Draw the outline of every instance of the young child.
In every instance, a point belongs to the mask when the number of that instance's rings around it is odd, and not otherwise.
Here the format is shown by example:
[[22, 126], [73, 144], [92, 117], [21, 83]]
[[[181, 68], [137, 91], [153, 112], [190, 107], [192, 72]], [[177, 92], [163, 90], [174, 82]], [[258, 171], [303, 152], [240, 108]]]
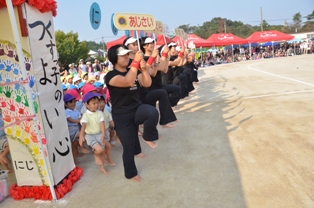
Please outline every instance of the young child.
[[91, 92], [89, 92], [83, 96], [83, 102], [86, 104], [87, 110], [83, 115], [80, 122], [82, 126], [80, 133], [79, 143], [82, 147], [85, 138], [88, 145], [92, 147], [94, 152], [95, 162], [100, 166], [100, 170], [105, 174], [109, 174], [108, 173], [104, 166], [105, 159], [104, 155], [105, 137], [105, 130], [104, 117], [103, 113], [99, 111], [99, 96], [101, 95]]
[[66, 84], [67, 88], [71, 85], [73, 84], [73, 75], [67, 75], [66, 78]]
[[114, 122], [113, 122], [111, 114], [106, 110], [105, 109], [105, 98], [102, 96], [100, 96], [99, 105], [99, 109], [104, 115], [104, 121], [106, 133], [105, 138], [105, 153], [108, 159], [108, 162], [110, 166], [115, 166], [116, 164], [112, 161], [111, 154], [111, 148], [110, 137], [110, 133], [108, 132], [114, 131]]
[[72, 151], [73, 157], [75, 164], [78, 164], [78, 161], [75, 159], [79, 156], [83, 156], [81, 155], [79, 155], [78, 148], [78, 142], [80, 129], [79, 131], [79, 125], [81, 118], [80, 112], [76, 110], [75, 109], [76, 104], [76, 100], [74, 96], [70, 94], [65, 94], [64, 97], [65, 109], [68, 127], [71, 141], [72, 141]]
[[[2, 167], [3, 170], [9, 170], [9, 172], [13, 172], [13, 170], [9, 169], [8, 164], [10, 164], [11, 163], [7, 156], [9, 152], [9, 148], [6, 136], [4, 130], [5, 129], [1, 129], [3, 130], [0, 130], [0, 163]], [[2, 112], [0, 108], [0, 129], [3, 128], [4, 127], [4, 121], [2, 119]]]
[[[66, 94], [69, 94], [73, 96], [76, 100], [75, 108], [73, 108], [79, 112], [81, 112], [82, 106], [83, 108], [83, 103], [81, 99], [81, 97], [77, 90], [75, 89], [70, 89], [66, 91]], [[80, 146], [80, 152], [81, 152], [85, 154], [89, 153], [90, 151], [83, 146]]]

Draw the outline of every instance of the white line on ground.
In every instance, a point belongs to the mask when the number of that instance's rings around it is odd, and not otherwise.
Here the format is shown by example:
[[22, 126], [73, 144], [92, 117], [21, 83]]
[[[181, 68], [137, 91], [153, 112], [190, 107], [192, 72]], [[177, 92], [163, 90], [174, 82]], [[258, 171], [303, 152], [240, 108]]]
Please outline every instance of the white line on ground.
[[256, 98], [269, 97], [277, 96], [282, 95], [294, 94], [305, 93], [314, 92], [314, 90], [303, 90], [301, 91], [294, 91], [281, 93], [271, 94], [258, 95], [256, 96], [243, 97], [243, 99], [252, 99]]
[[248, 65], [248, 67], [249, 69], [257, 71], [263, 73], [274, 76], [284, 79], [285, 79], [296, 82], [304, 84], [309, 86], [313, 86], [314, 88], [314, 84], [309, 83], [294, 79], [278, 75], [271, 73], [256, 69], [252, 67], [250, 66], [252, 65]]

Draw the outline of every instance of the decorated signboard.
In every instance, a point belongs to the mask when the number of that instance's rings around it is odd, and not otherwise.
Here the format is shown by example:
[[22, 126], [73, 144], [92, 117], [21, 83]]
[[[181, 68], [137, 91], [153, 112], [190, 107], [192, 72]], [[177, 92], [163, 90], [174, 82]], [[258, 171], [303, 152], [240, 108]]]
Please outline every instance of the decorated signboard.
[[164, 34], [164, 29], [163, 25], [161, 21], [156, 21], [156, 25], [155, 29], [151, 31], [152, 30], [145, 30], [149, 33], [160, 34]]
[[[73, 159], [71, 148], [71, 143], [67, 126], [62, 92], [61, 87], [55, 38], [54, 34], [53, 15], [56, 12], [42, 11], [38, 9], [38, 5], [31, 6], [21, 1], [20, 6], [13, 9], [11, 4], [8, 8], [0, 6], [0, 12], [1, 26], [6, 29], [0, 31], [0, 103], [3, 116], [5, 132], [9, 143], [13, 167], [17, 182], [17, 186], [30, 186], [29, 191], [33, 188], [41, 186], [43, 190], [47, 187], [47, 193], [35, 197], [42, 199], [56, 198], [54, 186], [64, 182], [65, 177], [69, 178], [76, 169]], [[25, 196], [16, 187], [12, 187], [10, 192], [12, 197], [16, 199], [21, 199]], [[57, 199], [71, 189], [72, 184], [67, 184], [66, 192], [58, 192]], [[51, 1], [47, 2], [43, 0], [42, 4], [48, 8], [47, 4], [56, 3]], [[20, 22], [15, 17], [19, 17]]]
[[156, 26], [156, 22], [154, 17], [152, 15], [148, 14], [141, 14], [121, 13], [115, 13], [114, 18], [114, 26], [119, 30], [154, 30]]

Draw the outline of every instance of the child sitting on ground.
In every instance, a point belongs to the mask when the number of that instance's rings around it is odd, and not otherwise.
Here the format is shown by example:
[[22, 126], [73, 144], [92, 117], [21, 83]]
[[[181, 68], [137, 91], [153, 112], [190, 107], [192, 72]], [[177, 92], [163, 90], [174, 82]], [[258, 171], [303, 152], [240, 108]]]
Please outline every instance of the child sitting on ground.
[[3, 128], [4, 126], [4, 121], [2, 119], [2, 112], [0, 108], [0, 163], [1, 165], [3, 170], [9, 170], [9, 172], [13, 172], [13, 170], [9, 169], [8, 164], [10, 164], [11, 163], [7, 156], [9, 152], [9, 147], [5, 133]]
[[100, 96], [99, 105], [99, 109], [104, 115], [104, 121], [106, 133], [105, 138], [105, 153], [107, 157], [109, 165], [111, 166], [115, 166], [116, 164], [112, 161], [111, 154], [110, 134], [109, 132], [112, 131], [114, 131], [114, 122], [113, 122], [111, 114], [105, 109], [105, 98], [102, 96]]
[[74, 96], [70, 94], [65, 94], [64, 96], [65, 110], [67, 121], [69, 133], [72, 144], [72, 152], [75, 165], [76, 164], [78, 164], [78, 160], [77, 162], [76, 158], [83, 155], [78, 153], [78, 142], [80, 129], [79, 131], [79, 125], [81, 117], [80, 112], [76, 110], [75, 109], [76, 104], [76, 100]]
[[105, 129], [104, 116], [102, 112], [98, 110], [99, 108], [99, 96], [101, 95], [92, 92], [86, 93], [83, 98], [83, 102], [86, 104], [87, 110], [83, 115], [80, 122], [82, 126], [80, 133], [79, 143], [82, 147], [83, 142], [86, 140], [87, 144], [93, 148], [96, 165], [97, 163], [100, 167], [100, 169], [104, 174], [108, 174], [104, 166], [105, 159], [104, 155], [105, 137]]

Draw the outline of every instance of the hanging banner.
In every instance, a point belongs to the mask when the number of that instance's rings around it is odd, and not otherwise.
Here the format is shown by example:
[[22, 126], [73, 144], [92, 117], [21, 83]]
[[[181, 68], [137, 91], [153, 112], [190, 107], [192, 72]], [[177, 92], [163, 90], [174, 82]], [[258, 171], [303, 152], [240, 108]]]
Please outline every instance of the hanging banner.
[[114, 18], [114, 23], [115, 27], [119, 30], [154, 30], [156, 26], [155, 18], [152, 15], [148, 14], [142, 14], [122, 13], [115, 13]]
[[90, 22], [93, 29], [96, 30], [99, 28], [101, 21], [101, 11], [99, 6], [98, 3], [95, 2], [91, 5], [90, 10]]
[[150, 31], [151, 30], [146, 30], [147, 32], [152, 33], [159, 34], [163, 34], [164, 33], [164, 29], [163, 25], [161, 21], [156, 21], [156, 26], [154, 30]]
[[69, 174], [75, 167], [71, 149], [71, 143], [68, 130], [67, 125], [64, 107], [63, 97], [58, 66], [58, 61], [53, 20], [51, 13], [42, 13], [25, 3], [26, 13], [26, 19], [29, 36], [29, 44], [32, 57], [32, 61], [34, 72], [34, 78], [39, 96], [38, 96], [40, 105], [38, 107], [42, 117], [42, 127], [43, 127], [47, 145], [49, 159], [53, 175], [54, 185], [58, 184], [61, 180]]

